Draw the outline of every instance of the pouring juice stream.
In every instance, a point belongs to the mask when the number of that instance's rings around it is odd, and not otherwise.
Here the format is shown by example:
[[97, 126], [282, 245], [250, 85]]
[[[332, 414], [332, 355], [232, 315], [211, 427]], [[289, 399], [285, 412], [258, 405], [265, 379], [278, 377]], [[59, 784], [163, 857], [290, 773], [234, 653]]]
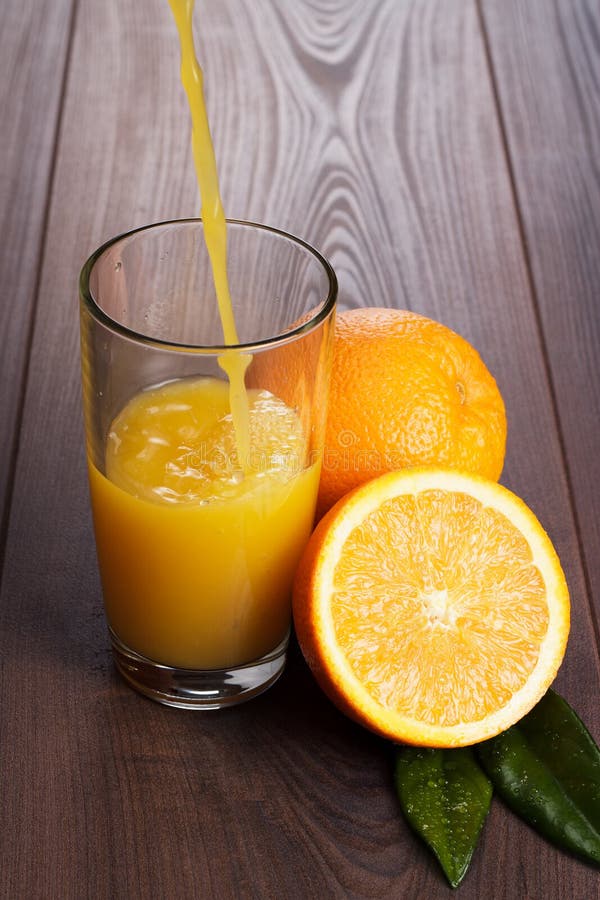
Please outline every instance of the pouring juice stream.
[[[210, 260], [225, 344], [234, 345], [239, 342], [232, 306], [227, 273], [227, 245], [226, 222], [219, 189], [216, 161], [204, 99], [203, 82], [203, 73], [196, 57], [193, 34], [193, 18], [194, 0], [169, 0], [179, 35], [181, 50], [181, 78], [188, 100], [192, 123], [192, 146], [195, 170], [201, 199], [201, 216], [203, 221], [205, 241]], [[228, 376], [230, 405], [235, 430], [238, 460], [242, 469], [247, 469], [250, 451], [248, 401], [244, 381], [245, 372], [251, 360], [251, 356], [224, 352], [218, 362]]]

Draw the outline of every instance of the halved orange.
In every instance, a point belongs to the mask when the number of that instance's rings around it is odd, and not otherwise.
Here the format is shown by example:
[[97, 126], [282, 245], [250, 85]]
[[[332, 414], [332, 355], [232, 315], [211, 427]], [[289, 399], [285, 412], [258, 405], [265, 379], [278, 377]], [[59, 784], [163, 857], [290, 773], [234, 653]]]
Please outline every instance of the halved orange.
[[317, 526], [301, 560], [294, 587], [294, 619], [298, 638], [307, 662], [327, 695], [345, 712], [366, 727], [392, 740], [426, 746], [454, 747], [477, 743], [506, 729], [528, 712], [543, 695], [555, 676], [566, 649], [570, 612], [568, 589], [556, 550], [532, 511], [512, 492], [491, 480], [447, 469], [424, 468], [388, 473], [360, 487], [341, 500]]

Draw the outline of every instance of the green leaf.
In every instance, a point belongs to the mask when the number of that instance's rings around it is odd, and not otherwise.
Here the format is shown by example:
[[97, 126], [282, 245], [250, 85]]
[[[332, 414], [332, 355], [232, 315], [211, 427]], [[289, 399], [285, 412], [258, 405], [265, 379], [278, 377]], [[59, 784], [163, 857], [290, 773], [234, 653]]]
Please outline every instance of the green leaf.
[[600, 751], [585, 726], [566, 701], [553, 691], [549, 691], [534, 709], [518, 723], [500, 735], [479, 745], [477, 750], [481, 763], [507, 805], [541, 834], [559, 846], [600, 865]]
[[437, 857], [451, 886], [457, 888], [466, 873], [491, 803], [492, 787], [470, 747], [450, 750], [428, 749], [404, 746], [397, 750], [395, 773], [395, 785], [403, 813], [411, 826], [428, 845]]

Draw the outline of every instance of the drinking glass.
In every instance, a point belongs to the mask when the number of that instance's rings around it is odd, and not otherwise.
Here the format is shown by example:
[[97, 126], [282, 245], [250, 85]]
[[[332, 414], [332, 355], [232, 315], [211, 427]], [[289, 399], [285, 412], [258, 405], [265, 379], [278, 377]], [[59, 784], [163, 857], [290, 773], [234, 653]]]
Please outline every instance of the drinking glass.
[[[271, 227], [229, 219], [227, 226], [228, 277], [239, 344], [225, 346], [201, 219], [156, 223], [116, 237], [91, 254], [80, 275], [81, 347], [84, 413], [92, 511], [103, 598], [116, 667], [128, 683], [143, 694], [167, 705], [212, 710], [248, 700], [272, 685], [283, 670], [290, 627], [292, 582], [298, 561], [312, 528], [323, 448], [332, 332], [337, 286], [334, 271], [320, 253], [300, 239]], [[232, 421], [230, 384], [224, 370], [242, 373], [241, 412]]]

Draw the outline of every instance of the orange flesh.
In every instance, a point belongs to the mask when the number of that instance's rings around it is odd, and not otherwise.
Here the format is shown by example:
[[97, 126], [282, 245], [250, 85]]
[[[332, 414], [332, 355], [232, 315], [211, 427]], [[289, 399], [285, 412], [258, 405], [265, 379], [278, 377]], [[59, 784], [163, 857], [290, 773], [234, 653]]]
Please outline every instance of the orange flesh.
[[[356, 676], [379, 705], [431, 725], [451, 726], [464, 721], [478, 721], [506, 703], [527, 681], [536, 664], [549, 621], [545, 584], [523, 536], [505, 516], [466, 494], [431, 489], [418, 495], [404, 495], [386, 501], [350, 533], [335, 569], [331, 609], [337, 641]], [[405, 660], [406, 664], [399, 668], [397, 660]]]

